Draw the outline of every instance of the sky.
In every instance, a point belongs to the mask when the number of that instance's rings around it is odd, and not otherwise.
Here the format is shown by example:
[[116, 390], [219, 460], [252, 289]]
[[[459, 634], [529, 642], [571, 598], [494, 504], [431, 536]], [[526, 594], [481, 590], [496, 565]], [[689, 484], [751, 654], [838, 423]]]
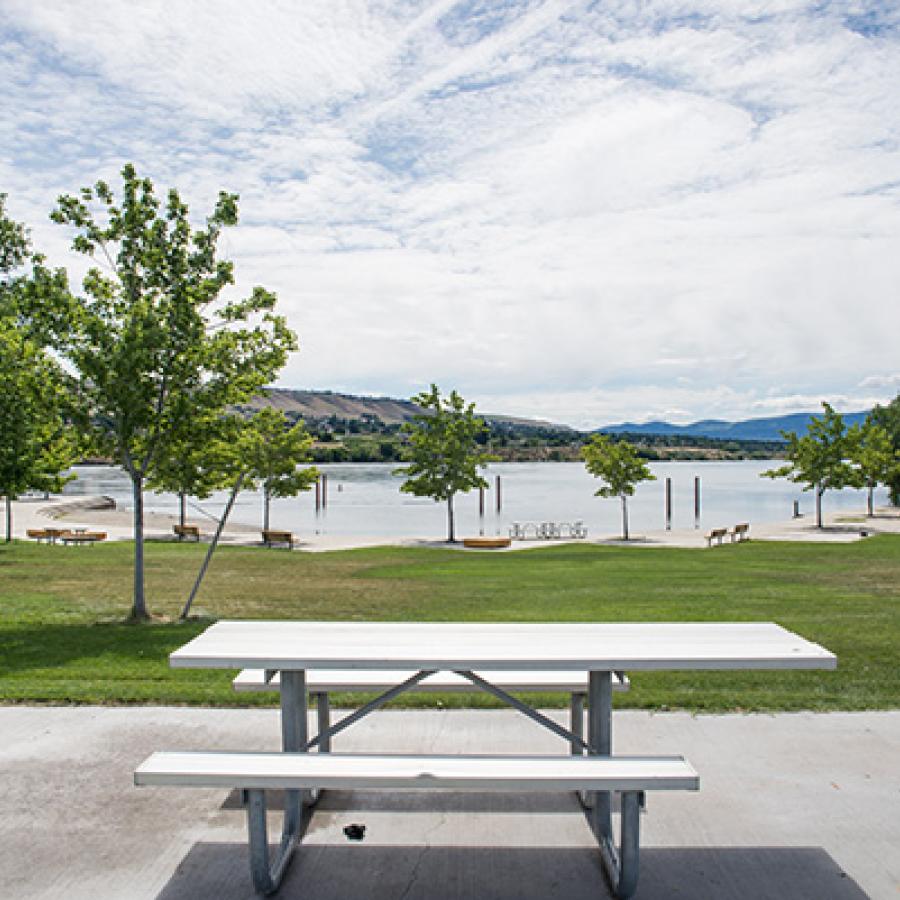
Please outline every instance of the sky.
[[10, 215], [29, 224], [35, 245], [79, 280], [86, 264], [69, 251], [70, 233], [47, 219], [57, 196], [104, 178], [114, 185], [129, 160], [162, 191], [175, 185], [200, 226], [221, 189], [240, 193], [240, 225], [226, 233], [220, 247], [236, 264], [236, 297], [260, 284], [274, 291], [301, 343], [277, 382], [280, 386], [407, 398], [435, 382], [475, 402], [479, 411], [537, 417], [585, 428], [622, 421], [738, 419], [818, 409], [823, 399], [848, 412], [893, 399], [900, 383], [900, 2], [568, 2], [564, 0], [310, 0], [146, 2], [0, 0], [0, 184]]

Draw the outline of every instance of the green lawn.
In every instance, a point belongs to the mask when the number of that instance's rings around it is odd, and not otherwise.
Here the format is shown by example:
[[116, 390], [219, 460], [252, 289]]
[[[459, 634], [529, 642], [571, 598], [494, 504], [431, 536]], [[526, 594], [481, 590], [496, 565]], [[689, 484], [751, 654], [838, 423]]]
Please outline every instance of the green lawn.
[[[209, 704], [237, 706], [274, 703], [270, 695], [234, 695], [228, 671], [169, 670], [166, 656], [216, 618], [507, 621], [776, 621], [838, 654], [837, 672], [636, 673], [630, 694], [616, 696], [616, 706], [708, 710], [878, 709], [900, 707], [899, 621], [900, 537], [882, 536], [847, 545], [752, 542], [709, 550], [621, 548], [571, 545], [492, 555], [433, 549], [382, 548], [320, 554], [228, 547], [218, 550], [197, 604], [198, 621], [137, 626], [123, 623], [129, 607], [132, 547], [128, 542], [76, 548], [17, 542], [0, 546], [0, 702]], [[185, 598], [206, 547], [149, 542], [147, 552], [149, 602], [153, 613], [174, 618]], [[490, 697], [406, 696], [405, 704], [494, 704]], [[546, 705], [561, 704], [563, 697], [549, 695], [533, 699]]]

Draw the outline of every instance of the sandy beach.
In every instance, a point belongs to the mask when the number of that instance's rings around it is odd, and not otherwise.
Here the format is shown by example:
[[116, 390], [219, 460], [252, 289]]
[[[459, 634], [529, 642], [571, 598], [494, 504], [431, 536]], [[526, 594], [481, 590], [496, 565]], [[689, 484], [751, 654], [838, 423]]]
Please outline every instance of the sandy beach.
[[[131, 510], [111, 508], [109, 499], [101, 497], [51, 497], [47, 499], [18, 500], [13, 502], [13, 536], [25, 540], [27, 530], [50, 527], [83, 528], [105, 532], [108, 540], [129, 540], [134, 535]], [[876, 533], [900, 533], [900, 509], [877, 508], [875, 517], [867, 518], [864, 512], [825, 514], [825, 529], [816, 529], [813, 517], [809, 516], [777, 523], [751, 524], [750, 536], [752, 540], [851, 542]], [[437, 537], [429, 539], [420, 536], [390, 537], [360, 534], [295, 534], [295, 549], [315, 552], [385, 545], [447, 547], [446, 542]], [[646, 548], [662, 546], [697, 548], [706, 546], [706, 528], [646, 531], [625, 542], [612, 535], [590, 536], [584, 543]], [[151, 540], [174, 540], [173, 527], [178, 521], [177, 516], [148, 512], [144, 519], [145, 536]], [[229, 521], [220, 540], [225, 544], [262, 545], [259, 527]], [[187, 524], [198, 526], [203, 540], [209, 541], [217, 524], [210, 518], [193, 516], [187, 519]], [[511, 550], [543, 547], [560, 541], [531, 540], [512, 542]], [[466, 552], [498, 552], [480, 550]]]

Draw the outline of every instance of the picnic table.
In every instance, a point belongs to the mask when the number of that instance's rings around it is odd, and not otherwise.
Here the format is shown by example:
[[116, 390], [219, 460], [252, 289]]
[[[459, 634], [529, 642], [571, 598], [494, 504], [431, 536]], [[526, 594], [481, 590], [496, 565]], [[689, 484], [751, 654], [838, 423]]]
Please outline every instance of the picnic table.
[[[682, 757], [617, 757], [612, 752], [612, 690], [628, 670], [831, 669], [837, 665], [833, 653], [773, 623], [413, 623], [221, 621], [170, 655], [171, 666], [189, 668], [248, 668], [263, 671], [266, 682], [280, 676], [282, 753], [153, 753], [135, 772], [135, 784], [236, 788], [246, 792], [251, 872], [256, 891], [265, 894], [276, 892], [304, 826], [303, 806], [314, 803], [319, 789], [421, 788], [453, 790], [574, 791], [585, 797], [606, 874], [617, 897], [632, 896], [638, 877], [640, 812], [649, 790], [698, 790], [700, 777]], [[566, 756], [387, 756], [331, 753], [333, 736], [438, 672], [451, 673], [502, 700], [567, 741]], [[308, 737], [307, 672], [328, 673], [394, 673], [398, 683], [334, 724], [320, 719], [319, 734]], [[587, 736], [574, 719], [569, 730], [502, 687], [506, 675], [529, 673], [534, 681], [543, 672], [552, 680], [564, 673], [580, 673], [588, 689]], [[268, 787], [286, 789], [282, 839], [274, 863], [269, 860], [265, 791]], [[612, 793], [621, 795], [620, 836], [617, 846], [612, 823]]]

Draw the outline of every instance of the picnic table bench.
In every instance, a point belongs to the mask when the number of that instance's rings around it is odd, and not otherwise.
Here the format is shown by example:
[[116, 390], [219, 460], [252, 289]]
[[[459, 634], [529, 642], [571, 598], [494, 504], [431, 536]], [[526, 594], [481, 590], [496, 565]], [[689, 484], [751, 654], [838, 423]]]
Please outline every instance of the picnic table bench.
[[[306, 672], [306, 690], [317, 709], [319, 733], [327, 734], [331, 727], [330, 695], [334, 693], [365, 693], [385, 691], [416, 673], [408, 670], [395, 671], [348, 669], [344, 670], [314, 670]], [[506, 671], [492, 675], [492, 683], [506, 692], [517, 693], [567, 693], [570, 697], [570, 728], [575, 735], [583, 736], [584, 710], [588, 687], [588, 677], [584, 671]], [[467, 678], [450, 671], [436, 671], [408, 689], [412, 693], [450, 693], [471, 692], [479, 690]], [[240, 692], [279, 691], [281, 682], [280, 673], [258, 669], [244, 669], [232, 681], [233, 689]], [[628, 691], [631, 682], [624, 673], [612, 673], [612, 690], [618, 692]], [[330, 747], [330, 735], [320, 748], [327, 751]], [[576, 742], [572, 744], [572, 753], [581, 752]]]
[[733, 544], [735, 541], [740, 542], [750, 539], [749, 535], [750, 525], [749, 523], [740, 523], [736, 525], [730, 533], [730, 539]]
[[719, 545], [723, 544], [725, 538], [728, 534], [728, 528], [713, 528], [705, 536], [707, 543], [707, 547], [711, 547], [714, 541]]
[[[632, 896], [638, 879], [640, 818], [647, 790], [698, 790], [699, 776], [682, 757], [615, 757], [612, 752], [612, 697], [615, 674], [627, 670], [829, 669], [836, 665], [832, 653], [772, 623], [505, 623], [239, 622], [220, 621], [169, 656], [173, 667], [262, 669], [266, 685], [279, 673], [282, 753], [206, 752], [154, 752], [134, 773], [135, 784], [238, 788], [246, 795], [251, 874], [256, 891], [267, 895], [277, 890], [307, 820], [302, 807], [321, 789], [417, 789], [537, 792], [570, 790], [590, 793], [590, 821], [609, 883], [619, 899]], [[480, 756], [308, 753], [314, 749], [329, 751], [331, 738], [405, 691], [417, 688], [440, 673], [442, 678], [451, 675], [502, 700], [569, 743], [565, 756]], [[578, 686], [587, 686], [588, 735], [581, 734], [577, 721], [570, 730], [505, 690], [521, 683], [514, 672], [533, 680], [580, 673]], [[350, 684], [372, 687], [374, 678], [403, 680], [333, 724], [321, 722], [318, 735], [308, 736], [307, 697], [311, 687], [323, 692]], [[282, 838], [273, 862], [268, 845], [265, 789], [285, 788]], [[620, 837], [616, 843], [612, 825], [612, 792], [621, 798]]]
[[60, 533], [58, 537], [65, 544], [73, 544], [77, 545], [86, 544], [92, 545], [99, 542], [104, 541], [107, 537], [107, 533], [103, 532], [94, 532], [86, 530], [68, 530]]
[[272, 547], [281, 544], [285, 544], [288, 548], [292, 548], [293, 544], [293, 536], [290, 531], [274, 530], [267, 529], [262, 531], [263, 544], [268, 547]]
[[191, 538], [196, 541], [200, 541], [200, 530], [198, 526], [192, 525], [185, 525], [175, 524], [173, 527], [173, 531], [180, 541], [187, 538]]
[[582, 521], [570, 522], [543, 522], [539, 523], [529, 522], [522, 523], [514, 522], [509, 530], [510, 539], [521, 540], [527, 540], [531, 539], [548, 540], [583, 539], [587, 537], [588, 532]]

